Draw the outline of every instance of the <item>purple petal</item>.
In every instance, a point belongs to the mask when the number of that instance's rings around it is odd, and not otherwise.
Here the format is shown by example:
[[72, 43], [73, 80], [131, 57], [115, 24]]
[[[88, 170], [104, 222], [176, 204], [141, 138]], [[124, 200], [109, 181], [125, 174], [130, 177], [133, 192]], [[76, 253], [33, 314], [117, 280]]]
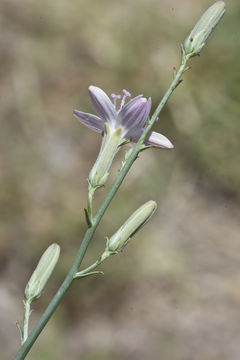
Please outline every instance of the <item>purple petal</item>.
[[146, 143], [147, 145], [151, 145], [155, 147], [166, 149], [171, 149], [175, 147], [173, 145], [168, 138], [161, 134], [153, 131], [154, 132], [151, 132], [149, 137], [147, 138]]
[[118, 116], [117, 122], [119, 127], [120, 125], [123, 127], [124, 131], [123, 135], [125, 136], [129, 136], [138, 129], [141, 129], [144, 125], [148, 117], [151, 107], [151, 99], [149, 98], [148, 100], [140, 95], [139, 95], [126, 104], [120, 112]]
[[[154, 147], [166, 149], [171, 149], [174, 147], [172, 143], [170, 142], [168, 138], [161, 134], [153, 131], [150, 134], [145, 141], [146, 146], [147, 145], [150, 145]], [[145, 130], [143, 129], [137, 131], [133, 134], [132, 139], [133, 142], [137, 142], [142, 134], [142, 132]]]
[[117, 127], [123, 125], [123, 122], [127, 114], [128, 114], [132, 107], [134, 108], [135, 106], [139, 104], [139, 100], [143, 98], [141, 97], [144, 95], [139, 95], [129, 101], [126, 105], [123, 106], [121, 110], [120, 110], [118, 114], [116, 123]]
[[105, 121], [113, 125], [117, 116], [117, 114], [114, 105], [104, 91], [98, 87], [94, 86], [90, 86], [89, 88], [89, 92], [92, 104], [95, 110], [100, 117]]
[[76, 110], [74, 110], [73, 113], [76, 118], [82, 123], [89, 128], [95, 131], [101, 133], [103, 130], [104, 132], [104, 121], [98, 117], [92, 114], [87, 113]]

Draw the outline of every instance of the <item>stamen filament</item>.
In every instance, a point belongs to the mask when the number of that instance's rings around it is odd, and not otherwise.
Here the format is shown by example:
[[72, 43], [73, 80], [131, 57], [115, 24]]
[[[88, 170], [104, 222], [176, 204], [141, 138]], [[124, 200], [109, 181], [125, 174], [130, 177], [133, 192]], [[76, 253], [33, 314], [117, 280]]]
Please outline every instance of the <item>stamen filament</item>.
[[113, 97], [113, 103], [116, 110], [117, 100], [117, 99], [121, 99], [121, 95], [111, 94], [112, 99]]
[[124, 105], [127, 97], [131, 97], [130, 91], [129, 93], [127, 90], [123, 89], [123, 94], [124, 94], [122, 98], [120, 106], [118, 110], [118, 112], [120, 112]]

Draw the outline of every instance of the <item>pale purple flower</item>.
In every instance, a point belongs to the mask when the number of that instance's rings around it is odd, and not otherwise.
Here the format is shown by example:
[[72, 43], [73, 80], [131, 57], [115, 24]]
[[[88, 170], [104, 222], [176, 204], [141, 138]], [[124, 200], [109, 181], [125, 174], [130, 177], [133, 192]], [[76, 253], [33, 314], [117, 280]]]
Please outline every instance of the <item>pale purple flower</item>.
[[[151, 98], [147, 99], [140, 95], [137, 96], [125, 104], [126, 98], [132, 96], [127, 90], [123, 90], [123, 96], [112, 94], [113, 103], [103, 90], [95, 86], [89, 86], [89, 92], [93, 108], [99, 116], [75, 110], [73, 112], [77, 119], [89, 128], [100, 133], [105, 132], [105, 123], [108, 124], [110, 132], [113, 132], [120, 128], [122, 129], [122, 140], [130, 140], [134, 142], [138, 141], [143, 131], [151, 109]], [[159, 133], [152, 131], [145, 141], [145, 144], [160, 148], [170, 149], [174, 147], [166, 137]], [[117, 109], [117, 100], [121, 100], [120, 105]]]

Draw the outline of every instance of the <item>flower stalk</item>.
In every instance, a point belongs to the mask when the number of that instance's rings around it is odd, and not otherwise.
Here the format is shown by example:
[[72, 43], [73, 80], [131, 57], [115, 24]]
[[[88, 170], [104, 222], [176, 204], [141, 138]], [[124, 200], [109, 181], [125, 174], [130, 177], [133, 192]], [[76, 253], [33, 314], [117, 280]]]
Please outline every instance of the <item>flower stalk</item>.
[[80, 271], [75, 274], [74, 273], [73, 279], [78, 279], [91, 275], [99, 274], [103, 274], [103, 272], [101, 271], [91, 271], [93, 270], [101, 264], [105, 259], [111, 255], [110, 252], [109, 254], [105, 254], [100, 256], [95, 263], [94, 263], [85, 269]]
[[71, 285], [75, 275], [78, 271], [91, 240], [99, 223], [108, 207], [123, 181], [142, 148], [145, 140], [149, 134], [157, 118], [174, 90], [179, 84], [182, 75], [186, 69], [186, 65], [188, 58], [187, 56], [183, 55], [181, 65], [174, 78], [170, 86], [166, 92], [139, 139], [118, 175], [115, 181], [100, 207], [95, 215], [93, 224], [86, 232], [76, 256], [72, 265], [65, 279], [35, 327], [19, 350], [14, 360], [23, 360], [30, 350], [39, 335], [49, 320], [64, 296], [68, 289]]
[[[101, 89], [94, 87], [90, 87], [89, 91], [93, 105], [100, 117], [75, 110], [74, 113], [84, 125], [100, 133], [104, 131], [106, 121], [112, 131], [117, 131], [118, 128], [122, 128], [124, 133], [123, 140], [127, 139], [137, 143], [127, 157], [114, 183], [94, 217], [92, 215], [92, 199], [96, 186], [101, 186], [107, 176], [110, 160], [108, 155], [108, 162], [103, 162], [103, 170], [99, 177], [99, 168], [93, 172], [90, 177], [91, 190], [88, 199], [88, 205], [87, 214], [89, 219], [90, 225], [86, 232], [72, 265], [65, 279], [33, 330], [21, 347], [16, 355], [15, 360], [23, 360], [61, 301], [64, 295], [72, 283], [77, 274], [81, 277], [91, 274], [93, 269], [100, 264], [102, 260], [110, 255], [112, 251], [106, 250], [103, 257], [101, 257], [83, 273], [78, 271], [88, 247], [97, 227], [109, 205], [138, 155], [146, 145], [168, 148], [172, 148], [172, 144], [163, 135], [151, 132], [152, 128], [159, 115], [173, 92], [180, 83], [183, 73], [188, 69], [187, 62], [189, 58], [199, 53], [208, 37], [225, 12], [225, 5], [223, 1], [218, 1], [213, 8], [214, 12], [207, 11], [199, 21], [182, 46], [182, 60], [178, 71], [174, 71], [174, 76], [173, 80], [154, 113], [149, 121], [146, 121], [151, 107], [151, 99], [146, 99], [139, 96], [133, 99], [126, 105], [124, 105], [125, 98], [130, 95], [126, 90], [119, 109], [116, 111], [115, 105], [120, 96], [115, 96], [114, 104], [112, 104], [107, 96]], [[29, 319], [30, 311], [27, 305], [26, 312]], [[28, 324], [26, 322], [25, 326], [27, 331]], [[141, 128], [142, 124], [146, 127]]]

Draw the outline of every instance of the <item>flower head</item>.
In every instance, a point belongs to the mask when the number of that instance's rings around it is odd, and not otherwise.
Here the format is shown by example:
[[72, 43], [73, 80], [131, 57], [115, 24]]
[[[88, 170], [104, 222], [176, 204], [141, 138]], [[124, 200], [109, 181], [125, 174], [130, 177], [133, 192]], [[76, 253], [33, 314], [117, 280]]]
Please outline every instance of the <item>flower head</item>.
[[[127, 104], [126, 101], [127, 97], [131, 97], [131, 94], [127, 90], [123, 89], [123, 96], [112, 94], [113, 103], [104, 91], [98, 87], [94, 86], [89, 86], [89, 93], [93, 107], [98, 115], [98, 116], [76, 110], [72, 111], [78, 120], [91, 129], [97, 132], [101, 133], [106, 131], [105, 124], [108, 124], [110, 132], [114, 132], [120, 127], [122, 131], [121, 137], [123, 141], [128, 139], [134, 142], [138, 141], [143, 131], [151, 109], [151, 98], [147, 99], [140, 95], [139, 95], [132, 99]], [[169, 149], [173, 148], [172, 143], [164, 136], [155, 132], [151, 132], [144, 144], [162, 148]], [[117, 102], [120, 101], [120, 105], [117, 108]]]
[[[140, 94], [126, 103], [126, 99], [132, 95], [127, 90], [123, 90], [123, 96], [112, 94], [113, 103], [103, 90], [98, 87], [90, 86], [89, 91], [92, 104], [98, 116], [76, 110], [72, 111], [77, 119], [89, 128], [97, 132], [104, 134], [101, 148], [97, 159], [89, 174], [88, 179], [89, 186], [94, 189], [101, 187], [106, 183], [109, 174], [108, 171], [119, 148], [125, 141], [130, 141], [137, 142], [142, 134], [151, 109], [151, 99], [146, 99]], [[165, 148], [169, 149], [174, 147], [165, 136], [152, 131], [145, 141], [145, 144], [161, 148]], [[116, 106], [120, 100], [120, 106]]]

